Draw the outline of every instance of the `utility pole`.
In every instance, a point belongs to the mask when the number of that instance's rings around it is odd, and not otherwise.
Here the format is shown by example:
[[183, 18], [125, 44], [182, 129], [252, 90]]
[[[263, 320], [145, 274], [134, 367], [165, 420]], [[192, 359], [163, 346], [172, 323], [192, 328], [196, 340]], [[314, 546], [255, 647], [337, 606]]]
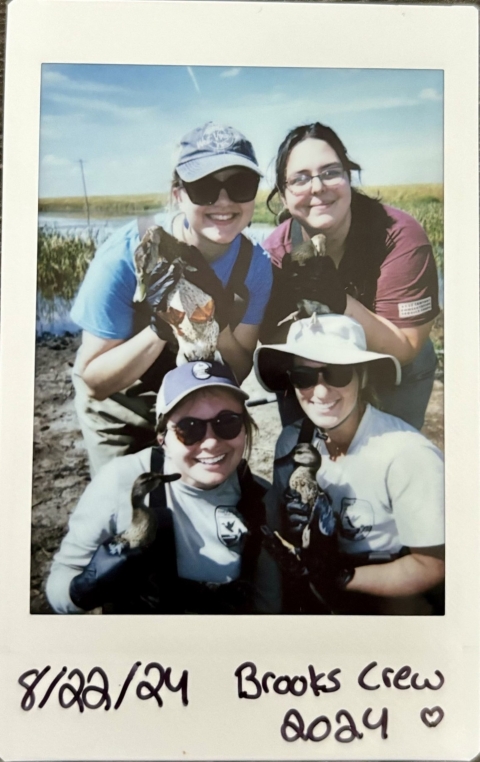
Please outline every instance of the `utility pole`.
[[79, 159], [81, 170], [83, 185], [85, 201], [86, 205], [87, 215], [87, 222], [88, 228], [90, 231], [90, 214], [88, 198], [85, 179], [84, 172], [83, 163], [85, 162], [81, 159]]

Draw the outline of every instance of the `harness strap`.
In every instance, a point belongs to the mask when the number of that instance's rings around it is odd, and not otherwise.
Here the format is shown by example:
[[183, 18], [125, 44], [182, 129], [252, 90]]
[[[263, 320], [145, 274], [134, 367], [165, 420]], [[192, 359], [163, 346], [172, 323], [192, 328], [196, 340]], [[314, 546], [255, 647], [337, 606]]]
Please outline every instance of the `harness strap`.
[[249, 294], [248, 290], [245, 285], [245, 281], [250, 267], [253, 251], [253, 245], [251, 241], [243, 235], [241, 235], [241, 241], [238, 255], [235, 262], [227, 285], [231, 287], [236, 295], [246, 302], [248, 308]]
[[[173, 582], [178, 576], [175, 540], [172, 511], [167, 506], [165, 484], [161, 482], [150, 494], [150, 507], [154, 514], [157, 520], [157, 542], [161, 543], [162, 557], [162, 572], [166, 575], [168, 580]], [[151, 457], [151, 470], [155, 473], [163, 473], [164, 461], [164, 453], [162, 447], [153, 447]]]

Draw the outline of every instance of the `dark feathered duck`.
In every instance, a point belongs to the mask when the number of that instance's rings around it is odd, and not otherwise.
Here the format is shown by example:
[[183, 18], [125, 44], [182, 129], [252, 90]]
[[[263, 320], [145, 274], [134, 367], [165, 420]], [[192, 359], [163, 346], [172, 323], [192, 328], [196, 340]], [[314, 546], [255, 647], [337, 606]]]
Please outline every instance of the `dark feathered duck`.
[[[327, 256], [326, 245], [326, 235], [319, 233], [309, 240], [296, 246], [286, 258], [283, 267], [287, 272], [292, 280], [292, 286], [301, 293], [302, 282], [309, 283], [316, 273], [315, 261]], [[329, 308], [321, 302], [309, 299], [300, 298], [297, 303], [297, 310], [279, 323], [279, 325], [287, 321], [298, 320], [317, 314], [325, 314], [330, 312]]]
[[133, 301], [139, 302], [145, 299], [151, 274], [157, 264], [163, 260], [169, 264], [173, 270], [180, 271], [180, 278], [167, 298], [167, 309], [158, 315], [170, 325], [179, 345], [179, 351], [177, 355], [177, 364], [197, 360], [211, 361], [215, 359], [221, 361], [221, 357], [216, 348], [219, 331], [219, 327], [215, 317], [215, 304], [213, 298], [183, 276], [187, 271], [197, 271], [187, 260], [187, 253], [190, 254], [193, 247], [176, 239], [159, 226], [153, 226], [148, 229], [134, 253], [134, 263], [137, 285]]
[[126, 550], [146, 547], [152, 543], [155, 538], [157, 529], [157, 521], [153, 510], [145, 504], [145, 497], [162, 483], [166, 483], [180, 479], [180, 474], [173, 474], [169, 475], [147, 472], [140, 475], [134, 482], [131, 495], [132, 511], [132, 518], [130, 526], [123, 532], [113, 537], [108, 546], [111, 555], [119, 554]]

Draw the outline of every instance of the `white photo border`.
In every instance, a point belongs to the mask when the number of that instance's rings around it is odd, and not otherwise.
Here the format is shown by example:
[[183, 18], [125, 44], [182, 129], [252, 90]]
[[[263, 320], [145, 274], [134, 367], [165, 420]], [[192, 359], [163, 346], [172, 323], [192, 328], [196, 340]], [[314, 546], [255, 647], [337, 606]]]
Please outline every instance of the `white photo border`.
[[[108, 760], [121, 759], [264, 760], [323, 759], [414, 760], [470, 759], [480, 751], [479, 671], [479, 513], [478, 148], [478, 16], [475, 7], [390, 5], [132, 0], [13, 0], [8, 8], [5, 100], [0, 431], [0, 474], [2, 494], [0, 554], [0, 757], [5, 760]], [[392, 619], [376, 617], [169, 617], [79, 617], [32, 616], [29, 612], [30, 521], [34, 378], [40, 85], [42, 63], [104, 63], [436, 69], [444, 70], [445, 122], [445, 421], [447, 557], [446, 616]], [[51, 665], [53, 677], [64, 665], [85, 672], [100, 665], [109, 676], [114, 694], [136, 660], [172, 666], [174, 680], [186, 668], [190, 677], [189, 706], [183, 707], [178, 694], [170, 693], [161, 709], [155, 701], [139, 701], [133, 690], [117, 712], [65, 710], [56, 703], [26, 711], [20, 707], [23, 691], [17, 680], [25, 670]], [[385, 706], [390, 712], [389, 738], [382, 741], [379, 731], [366, 731], [362, 742], [337, 743], [332, 735], [322, 743], [286, 742], [279, 732], [285, 714], [294, 705], [309, 719], [345, 708], [357, 719], [371, 706], [373, 722]], [[261, 673], [304, 674], [312, 663], [318, 671], [342, 670], [342, 689], [334, 695], [293, 697], [268, 694], [253, 702], [238, 699], [235, 670], [243, 661], [255, 661]], [[438, 669], [445, 675], [445, 685], [438, 693], [391, 690], [361, 691], [356, 675], [371, 661], [396, 669], [407, 664], [424, 676]], [[418, 720], [421, 708], [443, 708], [445, 719], [433, 729]]]

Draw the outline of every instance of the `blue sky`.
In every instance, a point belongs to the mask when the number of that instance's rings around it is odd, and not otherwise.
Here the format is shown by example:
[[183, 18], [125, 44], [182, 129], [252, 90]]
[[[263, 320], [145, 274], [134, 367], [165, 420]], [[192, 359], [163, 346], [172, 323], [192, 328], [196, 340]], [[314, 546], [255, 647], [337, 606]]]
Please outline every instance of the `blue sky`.
[[268, 185], [272, 178], [271, 167], [279, 144], [290, 129], [301, 124], [320, 121], [334, 128], [346, 146], [350, 156], [362, 166], [362, 182], [366, 185], [435, 182], [443, 181], [443, 72], [433, 70], [417, 70], [158, 66], [49, 64], [42, 67], [39, 197], [83, 195], [79, 160], [83, 158], [88, 195], [149, 193], [168, 190], [176, 146], [185, 132], [210, 120], [231, 125], [244, 132], [253, 144]]

